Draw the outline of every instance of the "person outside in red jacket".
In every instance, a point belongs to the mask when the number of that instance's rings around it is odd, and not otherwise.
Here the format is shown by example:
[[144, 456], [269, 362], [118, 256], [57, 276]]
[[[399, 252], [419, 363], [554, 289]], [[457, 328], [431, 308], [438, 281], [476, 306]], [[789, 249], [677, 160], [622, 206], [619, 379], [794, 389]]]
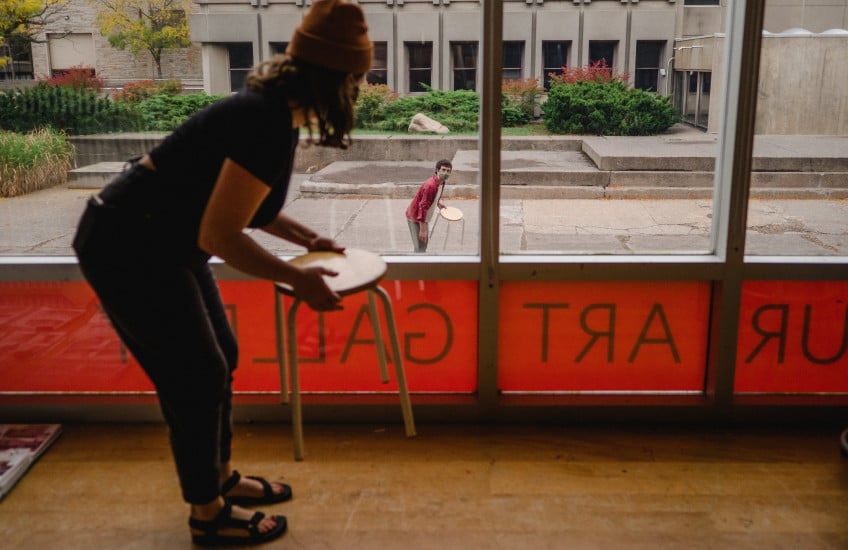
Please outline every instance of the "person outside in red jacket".
[[443, 159], [436, 163], [434, 175], [422, 184], [406, 210], [406, 216], [415, 252], [420, 253], [426, 252], [429, 239], [429, 223], [435, 211], [435, 207], [441, 209], [445, 207], [441, 202], [442, 193], [446, 182], [452, 171], [452, 164], [449, 160]]

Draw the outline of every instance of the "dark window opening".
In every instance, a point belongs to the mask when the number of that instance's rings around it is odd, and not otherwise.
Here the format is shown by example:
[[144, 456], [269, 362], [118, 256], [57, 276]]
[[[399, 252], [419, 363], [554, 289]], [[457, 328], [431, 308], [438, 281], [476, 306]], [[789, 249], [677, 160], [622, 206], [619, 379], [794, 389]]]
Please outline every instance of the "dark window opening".
[[253, 47], [252, 43], [231, 43], [227, 45], [230, 80], [230, 90], [234, 92], [239, 90], [243, 87], [245, 79], [248, 73], [253, 66]]
[[558, 75], [563, 74], [563, 67], [567, 65], [568, 55], [568, 51], [570, 43], [567, 41], [542, 41], [542, 62], [543, 84], [546, 90], [550, 88], [551, 73]]
[[453, 90], [476, 90], [476, 82], [478, 51], [478, 44], [475, 42], [452, 42], [450, 47], [453, 69]]
[[388, 73], [387, 69], [388, 65], [388, 50], [386, 42], [373, 42], [373, 55], [372, 66], [369, 72], [366, 76], [366, 81], [370, 84], [381, 84], [386, 85]]
[[432, 52], [433, 48], [431, 42], [424, 43], [407, 43], [405, 46], [407, 50], [408, 60], [408, 83], [409, 92], [426, 92], [425, 86], [432, 87]]

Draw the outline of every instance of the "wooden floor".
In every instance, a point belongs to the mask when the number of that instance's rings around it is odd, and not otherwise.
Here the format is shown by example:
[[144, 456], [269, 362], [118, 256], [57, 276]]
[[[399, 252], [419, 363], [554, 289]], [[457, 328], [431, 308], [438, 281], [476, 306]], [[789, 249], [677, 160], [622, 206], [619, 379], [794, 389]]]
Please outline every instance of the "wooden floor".
[[[234, 460], [241, 472], [284, 480], [294, 486], [295, 500], [266, 509], [289, 517], [289, 531], [283, 538], [262, 547], [288, 549], [486, 549], [676, 548], [753, 549], [848, 549], [848, 460], [840, 458], [836, 429], [717, 429], [420, 425], [418, 438], [407, 440], [400, 425], [306, 425], [306, 461], [293, 462], [288, 425], [237, 425]], [[181, 502], [164, 426], [152, 424], [123, 425], [65, 425], [63, 435], [0, 503], [0, 549], [103, 549], [153, 550], [191, 547], [187, 525], [187, 506]]]

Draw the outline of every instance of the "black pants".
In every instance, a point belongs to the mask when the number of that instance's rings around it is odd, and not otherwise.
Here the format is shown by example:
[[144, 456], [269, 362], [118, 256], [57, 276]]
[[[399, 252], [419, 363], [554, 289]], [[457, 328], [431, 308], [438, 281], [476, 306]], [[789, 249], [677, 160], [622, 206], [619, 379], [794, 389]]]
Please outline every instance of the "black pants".
[[[156, 388], [162, 411], [169, 428], [171, 446], [184, 499], [191, 504], [206, 504], [220, 494], [219, 472], [221, 463], [230, 460], [232, 433], [232, 374], [237, 365], [237, 343], [228, 321], [216, 283], [206, 262], [184, 262], [174, 253], [156, 254], [167, 245], [155, 242], [162, 233], [145, 212], [135, 212], [91, 199], [82, 217], [73, 243], [81, 269], [120, 337], [138, 361]], [[151, 172], [136, 167], [121, 175], [115, 183], [123, 185], [154, 176]]]

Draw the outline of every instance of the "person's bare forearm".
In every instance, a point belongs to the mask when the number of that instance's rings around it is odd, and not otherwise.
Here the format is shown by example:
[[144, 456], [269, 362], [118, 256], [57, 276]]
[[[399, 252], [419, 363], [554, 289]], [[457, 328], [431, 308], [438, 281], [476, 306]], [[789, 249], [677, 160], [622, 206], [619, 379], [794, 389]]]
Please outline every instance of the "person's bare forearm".
[[261, 246], [248, 235], [240, 233], [223, 239], [218, 239], [213, 243], [207, 243], [207, 252], [218, 257], [239, 271], [261, 279], [288, 283], [293, 285], [301, 273], [300, 269], [280, 259]]

